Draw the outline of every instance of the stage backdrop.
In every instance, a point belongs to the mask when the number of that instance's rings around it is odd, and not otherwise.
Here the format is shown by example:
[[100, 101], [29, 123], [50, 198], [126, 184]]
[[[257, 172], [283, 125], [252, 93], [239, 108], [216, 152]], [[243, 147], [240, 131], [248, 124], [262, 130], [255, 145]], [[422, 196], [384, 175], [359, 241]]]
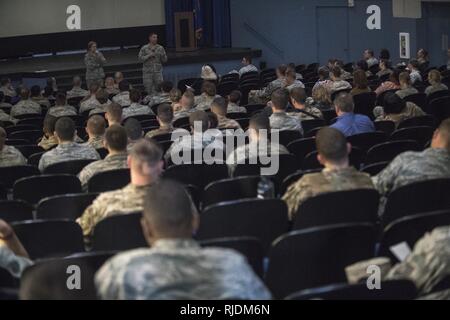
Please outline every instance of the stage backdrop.
[[164, 0], [45, 0], [32, 1], [28, 0], [1, 0], [0, 5], [0, 38], [46, 34], [74, 31], [101, 30], [105, 29], [124, 28], [165, 25]]

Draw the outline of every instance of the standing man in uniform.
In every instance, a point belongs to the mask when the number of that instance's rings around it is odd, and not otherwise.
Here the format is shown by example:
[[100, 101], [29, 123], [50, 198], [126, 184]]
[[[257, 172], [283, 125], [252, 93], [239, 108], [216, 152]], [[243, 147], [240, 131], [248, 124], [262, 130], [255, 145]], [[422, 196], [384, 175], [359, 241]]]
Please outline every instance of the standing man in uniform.
[[142, 47], [139, 53], [139, 59], [143, 64], [143, 82], [145, 89], [150, 96], [155, 95], [157, 91], [158, 86], [163, 82], [162, 64], [167, 62], [167, 55], [165, 50], [162, 46], [158, 44], [158, 34], [152, 33], [149, 37], [149, 44]]
[[86, 74], [86, 78], [87, 86], [90, 87], [92, 83], [96, 83], [103, 87], [103, 82], [105, 75], [103, 67], [106, 62], [106, 60], [102, 53], [98, 51], [97, 47], [97, 43], [93, 41], [88, 43], [88, 51], [85, 56]]

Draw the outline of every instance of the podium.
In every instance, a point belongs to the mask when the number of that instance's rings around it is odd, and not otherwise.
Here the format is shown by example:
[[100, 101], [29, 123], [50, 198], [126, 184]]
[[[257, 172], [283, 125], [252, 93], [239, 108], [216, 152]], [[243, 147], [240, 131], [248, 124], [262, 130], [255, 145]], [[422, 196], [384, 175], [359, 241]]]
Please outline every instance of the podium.
[[194, 22], [194, 12], [177, 12], [174, 14], [175, 24], [175, 43], [177, 52], [183, 52], [194, 51], [197, 49], [196, 44]]

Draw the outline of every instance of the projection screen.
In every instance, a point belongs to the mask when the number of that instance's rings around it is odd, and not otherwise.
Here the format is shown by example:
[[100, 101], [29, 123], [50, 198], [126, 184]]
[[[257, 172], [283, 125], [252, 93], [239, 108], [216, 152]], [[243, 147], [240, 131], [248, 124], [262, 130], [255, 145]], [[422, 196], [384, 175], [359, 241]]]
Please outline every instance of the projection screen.
[[66, 32], [135, 27], [152, 26], [165, 24], [164, 0], [40, 0], [32, 1], [28, 0], [0, 0], [0, 38]]

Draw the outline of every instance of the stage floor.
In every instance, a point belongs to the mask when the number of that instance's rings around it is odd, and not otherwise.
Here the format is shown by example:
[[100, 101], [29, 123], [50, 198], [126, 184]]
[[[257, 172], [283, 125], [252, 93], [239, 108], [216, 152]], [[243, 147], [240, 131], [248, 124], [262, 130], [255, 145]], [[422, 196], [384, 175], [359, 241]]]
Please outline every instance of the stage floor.
[[[43, 77], [54, 76], [71, 71], [83, 72], [85, 70], [84, 59], [84, 53], [52, 56], [23, 58], [15, 60], [0, 61], [0, 75], [14, 78], [21, 77]], [[261, 57], [262, 53], [261, 50], [255, 50], [248, 48], [209, 48], [205, 49], [201, 49], [191, 52], [176, 52], [173, 50], [167, 50], [169, 60], [167, 65], [181, 65], [195, 63], [205, 63], [209, 62], [239, 59], [246, 55], [250, 54], [256, 58]], [[138, 60], [138, 56], [139, 48], [134, 49], [126, 49], [110, 51], [104, 51], [104, 55], [107, 60], [105, 67], [106, 72], [118, 71], [124, 68], [137, 68], [141, 65]]]

